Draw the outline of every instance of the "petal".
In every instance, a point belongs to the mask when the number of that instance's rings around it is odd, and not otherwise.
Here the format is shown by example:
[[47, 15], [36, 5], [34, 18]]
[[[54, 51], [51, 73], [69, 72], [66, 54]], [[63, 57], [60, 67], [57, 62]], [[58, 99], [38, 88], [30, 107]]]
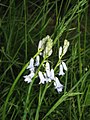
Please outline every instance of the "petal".
[[58, 78], [56, 77], [55, 76], [54, 83], [55, 89], [57, 89], [58, 93], [62, 92], [63, 86], [60, 82]]
[[63, 71], [63, 66], [64, 65], [60, 64], [59, 72], [59, 76], [62, 75], [62, 77], [65, 73]]
[[62, 52], [62, 47], [60, 45], [59, 52], [59, 58], [61, 56]]
[[40, 62], [39, 64], [40, 58], [39, 56], [40, 55], [36, 56], [36, 61], [35, 66], [39, 66]]
[[40, 83], [44, 84], [46, 80], [43, 75], [41, 71], [40, 70], [38, 74], [40, 79], [39, 85], [40, 84], [42, 84]]
[[31, 73], [30, 72], [29, 76], [31, 79], [34, 77], [35, 74], [32, 70]]
[[51, 69], [50, 77], [53, 81], [54, 79], [54, 71], [55, 70]]
[[30, 60], [29, 66], [26, 68], [31, 70], [29, 71], [34, 71], [34, 59], [32, 57]]
[[46, 62], [46, 70], [49, 70], [50, 72], [50, 66], [49, 62]]
[[25, 78], [24, 81], [28, 83], [32, 82], [31, 81], [31, 77], [30, 79], [29, 75], [23, 76]]
[[65, 63], [65, 62], [62, 61], [62, 63], [64, 70], [66, 70], [67, 72], [67, 67]]
[[50, 65], [47, 61], [46, 64], [46, 71], [47, 77], [50, 77], [50, 73], [51, 75], [50, 70]]

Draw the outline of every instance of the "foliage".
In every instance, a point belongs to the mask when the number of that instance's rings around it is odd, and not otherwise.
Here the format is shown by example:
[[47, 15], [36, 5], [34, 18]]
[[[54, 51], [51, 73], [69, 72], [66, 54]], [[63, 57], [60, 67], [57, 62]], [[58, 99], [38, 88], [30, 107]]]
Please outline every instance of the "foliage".
[[[90, 103], [90, 80], [89, 82], [90, 76], [90, 47], [89, 40], [90, 36], [89, 21], [89, 4], [87, 0], [56, 0], [42, 0], [44, 1], [39, 0], [35, 1], [36, 0], [21, 0], [17, 1], [13, 0], [4, 0], [0, 2], [0, 69], [0, 112], [0, 118], [3, 120], [53, 120], [51, 119], [57, 120], [61, 119], [62, 120], [90, 120], [90, 107], [89, 109]], [[69, 48], [67, 52], [63, 58], [66, 62], [68, 70], [64, 76], [60, 77], [57, 75], [61, 82], [64, 86], [63, 91], [59, 94], [54, 90], [52, 83], [44, 85], [39, 84], [39, 77], [29, 84], [25, 83], [23, 76], [29, 73], [27, 69], [26, 71], [30, 58], [34, 58], [37, 56], [38, 42], [47, 35], [51, 36], [53, 43], [53, 51], [52, 56], [50, 56], [48, 60], [51, 61], [52, 67], [55, 67], [56, 63], [58, 59], [58, 53], [59, 47], [63, 45], [64, 40], [66, 39], [70, 42]], [[55, 75], [58, 71], [56, 68]], [[44, 61], [43, 57], [41, 65]]]

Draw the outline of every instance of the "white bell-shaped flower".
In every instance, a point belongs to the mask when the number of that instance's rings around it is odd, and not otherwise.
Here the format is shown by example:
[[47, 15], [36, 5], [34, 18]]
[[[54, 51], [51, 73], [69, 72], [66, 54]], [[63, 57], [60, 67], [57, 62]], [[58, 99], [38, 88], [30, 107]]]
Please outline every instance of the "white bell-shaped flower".
[[40, 56], [38, 56], [40, 55], [36, 56], [36, 61], [35, 66], [37, 66], [38, 67], [40, 63]]
[[32, 72], [28, 75], [24, 76], [25, 79], [24, 80], [25, 82], [30, 83], [31, 82], [33, 77], [34, 77], [35, 73], [33, 72]]
[[59, 76], [62, 75], [63, 76], [65, 74], [63, 70], [63, 66], [64, 65], [60, 64], [59, 69]]
[[65, 71], [67, 71], [67, 67], [65, 63], [65, 62], [62, 61], [62, 64]]
[[46, 73], [47, 77], [53, 80], [54, 78], [54, 70], [52, 68], [50, 71], [50, 65], [48, 61], [46, 64]]
[[42, 84], [40, 83], [44, 84], [46, 80], [46, 79], [41, 71], [40, 70], [38, 74], [40, 79], [39, 85], [40, 84]]
[[55, 76], [54, 83], [55, 88], [58, 92], [58, 93], [62, 92], [63, 86], [60, 82], [58, 78], [56, 77]]
[[51, 79], [54, 80], [54, 69], [51, 69], [50, 76]]
[[46, 72], [45, 74], [44, 72], [45, 80], [46, 83], [51, 82], [51, 79], [48, 77], [47, 76]]
[[49, 62], [46, 62], [46, 66], [45, 70], [46, 70], [47, 77], [50, 77], [50, 66]]
[[34, 65], [34, 59], [32, 58], [31, 57], [30, 62], [27, 68], [28, 70], [29, 68], [29, 70], [34, 72], [34, 68], [35, 70]]

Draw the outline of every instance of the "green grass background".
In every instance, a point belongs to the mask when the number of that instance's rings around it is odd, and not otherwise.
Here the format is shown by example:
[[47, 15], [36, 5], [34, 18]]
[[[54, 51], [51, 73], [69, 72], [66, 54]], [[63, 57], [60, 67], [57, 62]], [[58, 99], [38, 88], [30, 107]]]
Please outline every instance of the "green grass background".
[[[87, 0], [28, 0], [1, 0], [0, 3], [0, 120], [89, 120], [90, 118], [90, 43], [89, 45], [90, 39], [90, 24], [89, 20], [90, 18], [90, 2]], [[58, 50], [60, 45], [63, 45], [64, 39], [67, 39], [70, 43], [70, 45], [67, 54], [62, 58], [67, 61], [68, 70], [64, 76], [59, 79], [64, 86], [63, 92], [59, 94], [54, 89], [52, 84], [48, 85], [38, 85], [38, 77], [30, 84], [24, 83], [23, 76], [29, 72], [26, 69], [29, 59], [34, 56], [37, 52], [38, 44], [39, 40], [46, 36], [46, 35], [50, 35], [53, 40], [54, 44], [53, 49], [53, 55], [49, 59], [54, 65], [58, 59]]]

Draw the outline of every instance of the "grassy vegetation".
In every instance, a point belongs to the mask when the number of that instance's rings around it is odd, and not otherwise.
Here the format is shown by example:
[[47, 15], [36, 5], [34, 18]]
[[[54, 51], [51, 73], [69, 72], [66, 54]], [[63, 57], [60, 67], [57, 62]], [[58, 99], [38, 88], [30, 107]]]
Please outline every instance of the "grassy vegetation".
[[[13, 0], [4, 0], [0, 2], [0, 119], [3, 120], [89, 120], [90, 118], [90, 58], [90, 30], [89, 25], [90, 27], [89, 21], [90, 17], [89, 4], [88, 0], [35, 0], [21, 0], [17, 1]], [[63, 45], [64, 40], [67, 39], [70, 43], [69, 48], [67, 52], [63, 58], [63, 60], [67, 61], [68, 70], [65, 75], [61, 77], [59, 75], [58, 77], [64, 86], [63, 90], [59, 95], [53, 86], [53, 83], [44, 85], [40, 84], [39, 86], [39, 78], [34, 77], [33, 81], [29, 84], [24, 81], [23, 76], [29, 73], [26, 68], [31, 57], [35, 57], [38, 53], [37, 51], [38, 47], [38, 42], [43, 38], [47, 36], [45, 35], [50, 35], [54, 42], [53, 47], [53, 53], [51, 57], [49, 57], [49, 61], [52, 61], [52, 66], [54, 66], [58, 60], [58, 53], [59, 47]], [[43, 59], [39, 67], [38, 72], [45, 59]], [[54, 73], [57, 74], [57, 69]]]

